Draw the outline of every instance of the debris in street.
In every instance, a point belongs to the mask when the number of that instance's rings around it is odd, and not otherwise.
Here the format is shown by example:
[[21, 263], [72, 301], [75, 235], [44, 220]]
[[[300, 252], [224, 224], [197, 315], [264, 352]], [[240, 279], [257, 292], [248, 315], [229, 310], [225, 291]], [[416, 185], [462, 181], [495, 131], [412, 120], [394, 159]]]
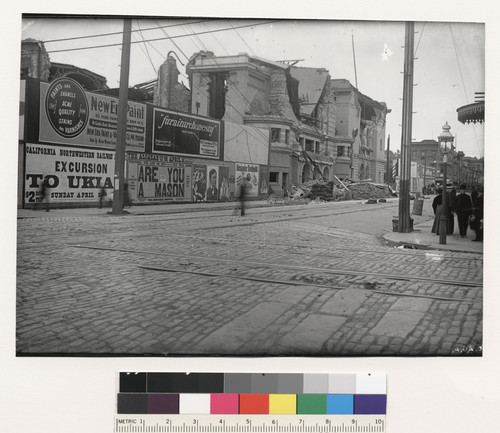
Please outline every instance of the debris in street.
[[295, 202], [300, 201], [310, 201], [323, 202], [366, 199], [373, 200], [369, 203], [376, 203], [377, 201], [384, 202], [386, 197], [392, 197], [393, 193], [388, 185], [370, 183], [366, 182], [360, 183], [346, 183], [346, 189], [339, 185], [334, 181], [328, 181], [318, 179], [303, 183], [299, 186], [292, 185], [290, 191], [288, 200]]

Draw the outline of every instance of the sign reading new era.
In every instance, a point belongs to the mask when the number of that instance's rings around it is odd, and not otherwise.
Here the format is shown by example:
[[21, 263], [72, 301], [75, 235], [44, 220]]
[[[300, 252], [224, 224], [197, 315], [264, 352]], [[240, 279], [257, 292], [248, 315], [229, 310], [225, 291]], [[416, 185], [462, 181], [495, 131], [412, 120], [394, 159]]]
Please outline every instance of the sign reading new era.
[[50, 124], [55, 131], [61, 136], [67, 138], [72, 138], [78, 136], [85, 129], [88, 119], [88, 104], [84, 89], [75, 81], [67, 78], [63, 78], [53, 82], [47, 91], [45, 103], [47, 116]]

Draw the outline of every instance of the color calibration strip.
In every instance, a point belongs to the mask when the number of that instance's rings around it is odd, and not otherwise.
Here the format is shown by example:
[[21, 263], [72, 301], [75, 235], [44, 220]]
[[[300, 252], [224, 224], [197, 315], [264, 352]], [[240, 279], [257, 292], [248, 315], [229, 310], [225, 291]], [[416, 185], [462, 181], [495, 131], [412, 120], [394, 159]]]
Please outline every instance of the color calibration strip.
[[255, 373], [120, 373], [117, 414], [181, 414], [240, 415], [244, 414], [271, 415], [386, 415], [386, 374], [303, 374]]

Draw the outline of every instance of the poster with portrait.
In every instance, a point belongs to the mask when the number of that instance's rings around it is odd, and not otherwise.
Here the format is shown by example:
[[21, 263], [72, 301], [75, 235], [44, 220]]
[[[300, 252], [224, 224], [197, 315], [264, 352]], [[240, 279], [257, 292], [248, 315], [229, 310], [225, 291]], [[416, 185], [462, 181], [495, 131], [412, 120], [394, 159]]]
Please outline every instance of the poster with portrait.
[[207, 165], [193, 164], [193, 202], [203, 202], [206, 200], [207, 180]]
[[206, 201], [209, 202], [216, 202], [218, 199], [218, 188], [219, 166], [208, 166], [207, 169], [208, 174], [207, 178]]
[[236, 163], [235, 168], [236, 194], [239, 196], [241, 186], [245, 181], [246, 187], [246, 195], [255, 197], [258, 195], [259, 177], [259, 165], [255, 164], [241, 163]]
[[219, 181], [218, 185], [219, 193], [219, 201], [228, 201], [230, 197], [229, 184], [229, 168], [227, 167], [219, 167]]

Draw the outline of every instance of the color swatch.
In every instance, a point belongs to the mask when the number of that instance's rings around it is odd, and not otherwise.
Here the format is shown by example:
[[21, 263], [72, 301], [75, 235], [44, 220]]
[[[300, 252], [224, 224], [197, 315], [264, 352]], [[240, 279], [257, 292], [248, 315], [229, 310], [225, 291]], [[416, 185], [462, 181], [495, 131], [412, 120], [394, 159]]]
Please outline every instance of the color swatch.
[[251, 373], [120, 373], [117, 414], [301, 414], [334, 415], [362, 414], [371, 415], [386, 414], [386, 374], [299, 374]]

